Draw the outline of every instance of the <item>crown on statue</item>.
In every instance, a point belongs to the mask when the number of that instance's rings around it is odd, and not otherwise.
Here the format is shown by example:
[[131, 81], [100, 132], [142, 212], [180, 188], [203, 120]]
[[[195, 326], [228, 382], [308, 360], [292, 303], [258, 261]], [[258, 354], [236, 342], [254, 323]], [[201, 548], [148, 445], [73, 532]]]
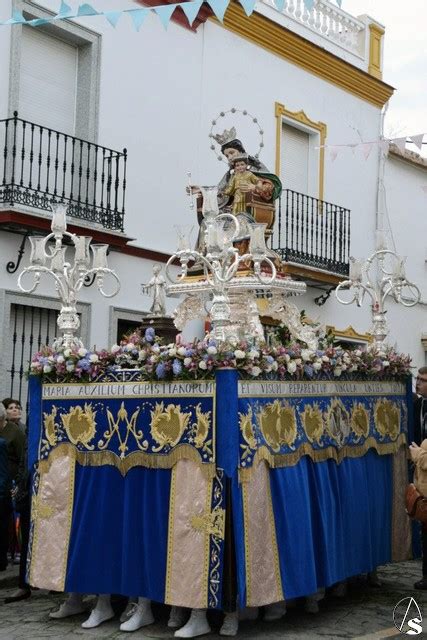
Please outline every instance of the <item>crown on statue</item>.
[[213, 137], [220, 146], [222, 146], [229, 143], [234, 140], [235, 140], [237, 135], [235, 127], [233, 127], [229, 130], [225, 129], [223, 133], [219, 134], [213, 135]]

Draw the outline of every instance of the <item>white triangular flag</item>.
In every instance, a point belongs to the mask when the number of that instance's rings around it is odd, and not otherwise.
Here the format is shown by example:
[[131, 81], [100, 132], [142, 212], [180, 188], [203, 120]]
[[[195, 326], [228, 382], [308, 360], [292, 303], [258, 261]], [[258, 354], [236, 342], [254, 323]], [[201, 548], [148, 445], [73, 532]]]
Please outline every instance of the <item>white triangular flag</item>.
[[401, 152], [404, 152], [406, 147], [406, 136], [402, 137], [400, 137], [398, 138], [392, 139], [392, 143], [396, 145]]
[[420, 151], [422, 150], [422, 146], [423, 140], [425, 134], [423, 133], [419, 134], [418, 134], [411, 136], [410, 137], [411, 141], [417, 146]]

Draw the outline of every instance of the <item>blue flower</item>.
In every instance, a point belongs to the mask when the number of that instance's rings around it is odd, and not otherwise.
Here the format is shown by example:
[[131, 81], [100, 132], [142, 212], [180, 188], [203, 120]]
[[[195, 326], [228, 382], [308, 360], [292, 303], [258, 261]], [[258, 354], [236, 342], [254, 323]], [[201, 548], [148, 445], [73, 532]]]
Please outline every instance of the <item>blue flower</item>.
[[270, 364], [272, 364], [274, 362], [274, 358], [270, 355], [269, 354], [266, 358], [267, 362]]
[[308, 364], [305, 364], [304, 367], [304, 371], [307, 376], [307, 377], [312, 378], [314, 374], [314, 370], [312, 366]]
[[182, 366], [181, 362], [177, 359], [176, 358], [173, 362], [173, 363], [172, 367], [174, 375], [179, 375], [182, 371]]
[[82, 370], [87, 371], [90, 369], [91, 364], [89, 360], [85, 358], [82, 358], [84, 359], [80, 359], [77, 363], [77, 366], [81, 368]]
[[156, 374], [159, 379], [161, 379], [165, 377], [166, 373], [166, 368], [164, 363], [162, 362], [161, 362], [157, 365], [156, 370]]
[[193, 350], [195, 349], [187, 348], [185, 354], [186, 357], [190, 357], [194, 355], [195, 351]]
[[155, 337], [155, 332], [153, 328], [152, 327], [148, 327], [145, 332], [145, 340], [150, 343], [154, 341]]

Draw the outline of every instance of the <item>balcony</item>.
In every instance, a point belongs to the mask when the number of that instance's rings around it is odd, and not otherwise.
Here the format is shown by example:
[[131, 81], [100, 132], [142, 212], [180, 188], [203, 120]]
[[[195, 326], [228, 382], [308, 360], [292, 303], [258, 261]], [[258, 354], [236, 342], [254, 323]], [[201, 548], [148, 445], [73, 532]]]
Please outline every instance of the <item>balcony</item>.
[[4, 159], [0, 163], [0, 224], [12, 230], [18, 230], [19, 224], [25, 225], [23, 214], [31, 213], [43, 219], [43, 211], [49, 210], [51, 199], [67, 202], [71, 225], [95, 228], [102, 232], [124, 233], [127, 149], [120, 152], [20, 119], [16, 111], [14, 117], [0, 120], [0, 147]]
[[287, 263], [286, 268], [290, 275], [314, 284], [337, 284], [349, 275], [350, 225], [350, 210], [291, 190], [285, 189], [282, 194], [270, 246]]

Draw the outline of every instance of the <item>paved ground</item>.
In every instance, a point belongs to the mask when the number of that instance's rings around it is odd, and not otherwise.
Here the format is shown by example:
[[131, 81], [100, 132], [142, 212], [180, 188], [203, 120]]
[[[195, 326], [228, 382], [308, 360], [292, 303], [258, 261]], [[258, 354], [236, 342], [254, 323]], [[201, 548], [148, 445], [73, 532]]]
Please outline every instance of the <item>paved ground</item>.
[[[427, 592], [418, 592], [413, 589], [413, 582], [419, 578], [421, 562], [413, 561], [383, 567], [378, 572], [384, 586], [380, 588], [369, 587], [364, 579], [360, 578], [351, 584], [344, 598], [328, 597], [320, 603], [320, 612], [315, 615], [306, 614], [301, 603], [296, 604], [281, 621], [273, 623], [255, 622], [241, 623], [237, 639], [250, 638], [300, 640], [348, 638], [355, 639], [410, 637], [400, 633], [393, 625], [393, 609], [401, 599], [414, 596], [421, 610], [426, 616], [423, 633], [416, 637], [427, 637]], [[49, 620], [48, 611], [57, 608], [63, 596], [36, 590], [28, 601], [5, 605], [2, 600], [11, 593], [16, 583], [17, 568], [13, 567], [0, 575], [0, 640], [40, 640], [48, 639], [57, 640], [77, 638], [115, 640], [131, 637], [140, 640], [147, 638], [173, 638], [173, 633], [166, 628], [166, 608], [158, 609], [155, 613], [159, 622], [136, 632], [131, 636], [118, 630], [119, 623], [116, 619], [92, 630], [83, 630], [80, 625], [86, 616], [79, 616], [60, 621]], [[213, 620], [213, 626], [217, 631], [219, 620]], [[205, 638], [220, 638], [213, 633]], [[88, 598], [88, 607], [92, 600]]]

